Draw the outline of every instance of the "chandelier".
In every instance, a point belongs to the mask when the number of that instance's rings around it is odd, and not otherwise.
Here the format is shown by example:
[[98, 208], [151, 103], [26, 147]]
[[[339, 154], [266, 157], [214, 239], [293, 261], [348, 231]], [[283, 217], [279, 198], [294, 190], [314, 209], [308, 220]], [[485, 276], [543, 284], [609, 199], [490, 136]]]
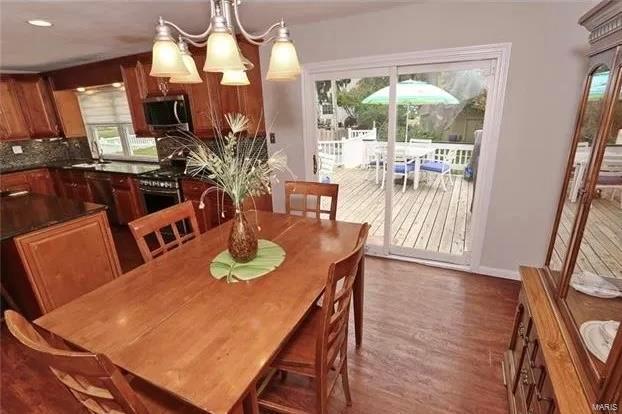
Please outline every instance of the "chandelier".
[[[201, 83], [202, 81], [187, 44], [206, 48], [206, 56], [203, 70], [207, 72], [222, 72], [221, 85], [250, 85], [246, 72], [255, 66], [242, 55], [235, 36], [237, 28], [243, 37], [252, 44], [260, 45], [273, 41], [267, 76], [267, 80], [294, 80], [300, 73], [300, 67], [295, 47], [290, 39], [288, 29], [282, 20], [272, 25], [262, 34], [252, 34], [246, 31], [240, 21], [238, 6], [242, 0], [210, 0], [210, 24], [204, 32], [199, 34], [191, 34], [184, 31], [177, 25], [160, 17], [156, 26], [152, 55], [151, 76], [169, 78], [170, 83]], [[178, 37], [177, 43], [173, 36], [174, 31]]]

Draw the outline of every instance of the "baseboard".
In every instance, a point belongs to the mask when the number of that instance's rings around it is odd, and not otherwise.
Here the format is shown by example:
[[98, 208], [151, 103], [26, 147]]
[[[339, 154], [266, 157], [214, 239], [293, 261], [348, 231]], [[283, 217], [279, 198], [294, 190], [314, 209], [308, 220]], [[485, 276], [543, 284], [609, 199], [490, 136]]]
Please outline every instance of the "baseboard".
[[521, 280], [520, 274], [519, 274], [518, 270], [512, 270], [495, 268], [491, 267], [481, 266], [475, 271], [480, 274], [496, 277], [514, 280]]

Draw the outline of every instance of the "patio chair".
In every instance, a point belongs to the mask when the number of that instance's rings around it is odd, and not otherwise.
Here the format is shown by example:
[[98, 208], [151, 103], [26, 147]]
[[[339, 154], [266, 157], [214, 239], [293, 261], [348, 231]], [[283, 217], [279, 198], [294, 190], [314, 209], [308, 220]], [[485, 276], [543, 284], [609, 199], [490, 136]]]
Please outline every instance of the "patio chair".
[[385, 163], [384, 157], [384, 153], [381, 149], [381, 145], [376, 141], [366, 142], [366, 163], [364, 167], [368, 169], [368, 178], [369, 176], [369, 172], [375, 171], [375, 182], [377, 186], [380, 182], [380, 168], [383, 168]]
[[[393, 177], [403, 177], [402, 192], [405, 192], [408, 178], [409, 174], [413, 174], [413, 183], [414, 181], [414, 175], [416, 166], [415, 164], [415, 160], [408, 158], [406, 151], [396, 149], [394, 166]], [[386, 163], [383, 169], [382, 183], [381, 187], [384, 188], [385, 183], [386, 179]]]
[[453, 164], [457, 155], [457, 150], [451, 150], [446, 153], [437, 155], [435, 160], [425, 160], [420, 166], [420, 171], [437, 175], [434, 184], [440, 180], [444, 192], [447, 191], [445, 180], [447, 177], [453, 186], [452, 174], [451, 173]]

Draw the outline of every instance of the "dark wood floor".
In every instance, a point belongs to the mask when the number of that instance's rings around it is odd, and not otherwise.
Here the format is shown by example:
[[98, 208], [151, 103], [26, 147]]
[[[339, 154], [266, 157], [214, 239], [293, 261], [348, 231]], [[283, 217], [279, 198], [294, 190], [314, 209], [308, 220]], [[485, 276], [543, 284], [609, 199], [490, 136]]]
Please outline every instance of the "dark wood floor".
[[[501, 371], [502, 354], [508, 341], [519, 288], [516, 282], [413, 264], [368, 258], [366, 272], [365, 325], [364, 342], [361, 350], [355, 351], [352, 337], [349, 358], [349, 368], [353, 405], [347, 410], [339, 384], [331, 400], [331, 413], [366, 413], [487, 414], [508, 413]], [[57, 414], [80, 413], [80, 408], [44, 367], [24, 355], [3, 325], [1, 333], [1, 377], [0, 412], [9, 414], [36, 413]], [[125, 272], [142, 262], [126, 232], [117, 230], [114, 235]]]

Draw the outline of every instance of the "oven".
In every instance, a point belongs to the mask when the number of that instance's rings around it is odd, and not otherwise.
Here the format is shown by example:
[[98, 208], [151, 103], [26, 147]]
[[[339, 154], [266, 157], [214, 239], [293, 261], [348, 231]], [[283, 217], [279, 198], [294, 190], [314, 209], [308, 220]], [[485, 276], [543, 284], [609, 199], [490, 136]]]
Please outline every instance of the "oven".
[[181, 192], [178, 183], [175, 181], [143, 179], [139, 179], [139, 189], [143, 197], [145, 206], [148, 214], [156, 212], [175, 205], [182, 202]]

